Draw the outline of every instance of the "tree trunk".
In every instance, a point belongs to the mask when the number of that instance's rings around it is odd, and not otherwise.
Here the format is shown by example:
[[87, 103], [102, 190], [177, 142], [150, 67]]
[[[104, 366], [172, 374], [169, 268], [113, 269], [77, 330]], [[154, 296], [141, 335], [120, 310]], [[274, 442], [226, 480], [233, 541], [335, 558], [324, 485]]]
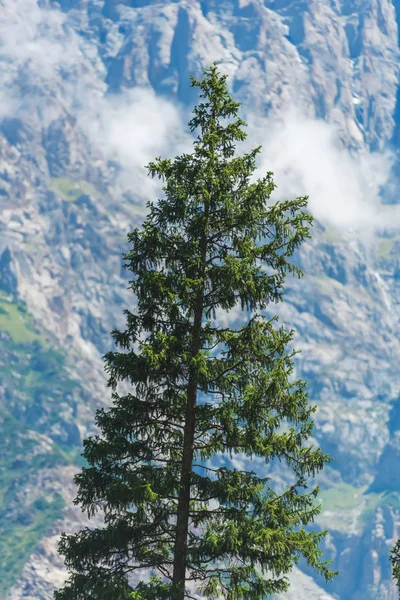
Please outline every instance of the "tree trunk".
[[[174, 549], [173, 575], [172, 579], [173, 587], [173, 600], [184, 600], [187, 562], [187, 549], [190, 509], [191, 478], [193, 458], [196, 417], [197, 385], [196, 376], [192, 371], [189, 377], [187, 391], [187, 400], [185, 418], [182, 462], [181, 467], [180, 488], [178, 499], [176, 533]], [[209, 207], [205, 207], [205, 223], [201, 245], [201, 270], [202, 284], [196, 299], [194, 314], [192, 348], [192, 357], [196, 356], [201, 346], [201, 330], [203, 313], [204, 285], [205, 266], [207, 245], [206, 228]]]
[[186, 561], [190, 500], [191, 476], [193, 457], [194, 436], [195, 430], [195, 411], [197, 395], [197, 386], [194, 382], [190, 382], [188, 387], [186, 417], [184, 433], [184, 445], [181, 472], [181, 484], [178, 501], [176, 533], [174, 552], [173, 579], [174, 600], [184, 600], [186, 573]]

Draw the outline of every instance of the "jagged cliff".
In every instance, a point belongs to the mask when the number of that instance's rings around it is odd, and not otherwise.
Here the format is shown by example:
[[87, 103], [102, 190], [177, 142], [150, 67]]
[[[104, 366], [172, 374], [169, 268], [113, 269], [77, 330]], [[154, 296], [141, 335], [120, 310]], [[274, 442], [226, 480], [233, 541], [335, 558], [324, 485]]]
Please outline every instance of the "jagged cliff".
[[71, 503], [74, 493], [71, 474], [78, 469], [81, 440], [91, 430], [95, 408], [110, 401], [100, 358], [111, 346], [110, 330], [123, 325], [123, 308], [133, 305], [120, 255], [127, 248], [125, 233], [143, 219], [145, 199], [156, 197], [160, 189], [146, 179], [143, 165], [157, 155], [172, 156], [192, 143], [185, 128], [194, 98], [188, 75], [201, 76], [203, 69], [216, 59], [249, 121], [249, 145], [263, 144], [265, 152], [261, 167], [275, 170], [279, 194], [310, 194], [310, 208], [317, 219], [313, 238], [296, 257], [307, 277], [289, 283], [285, 304], [271, 308], [286, 326], [296, 328], [295, 347], [302, 350], [296, 361], [298, 374], [309, 381], [310, 400], [318, 404], [315, 439], [335, 460], [321, 477], [323, 512], [315, 527], [329, 527], [326, 551], [341, 574], [330, 586], [312, 579], [312, 573], [295, 571], [287, 598], [358, 600], [394, 600], [398, 595], [391, 581], [388, 553], [400, 526], [399, 435], [399, 354], [400, 223], [397, 207], [399, 128], [399, 35], [400, 3], [395, 0], [60, 0], [0, 0], [0, 472], [0, 597], [48, 600], [65, 575], [56, 547], [58, 532], [82, 525], [83, 518]]

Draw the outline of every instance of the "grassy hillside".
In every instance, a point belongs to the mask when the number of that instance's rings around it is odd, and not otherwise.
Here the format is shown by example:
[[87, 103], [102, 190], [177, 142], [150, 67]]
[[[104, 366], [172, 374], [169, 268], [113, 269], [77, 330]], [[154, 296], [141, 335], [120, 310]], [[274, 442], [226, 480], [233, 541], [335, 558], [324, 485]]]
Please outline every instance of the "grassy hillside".
[[74, 419], [78, 399], [79, 385], [68, 376], [62, 352], [56, 349], [35, 330], [23, 304], [9, 299], [3, 293], [0, 297], [0, 557], [0, 599], [4, 597], [20, 573], [25, 563], [43, 536], [60, 516], [64, 503], [60, 494], [44, 491], [38, 473], [45, 473], [54, 468], [75, 462], [80, 450], [80, 437]]

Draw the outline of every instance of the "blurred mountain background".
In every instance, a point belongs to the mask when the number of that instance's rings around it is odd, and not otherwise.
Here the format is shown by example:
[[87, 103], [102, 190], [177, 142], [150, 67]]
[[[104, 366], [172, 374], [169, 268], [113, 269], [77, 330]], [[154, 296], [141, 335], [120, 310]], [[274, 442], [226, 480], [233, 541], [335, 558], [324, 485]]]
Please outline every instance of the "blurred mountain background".
[[[144, 220], [146, 200], [158, 198], [161, 192], [159, 184], [149, 179], [144, 165], [157, 156], [172, 157], [192, 148], [187, 122], [198, 98], [188, 82], [191, 74], [200, 79], [204, 69], [216, 60], [248, 123], [248, 138], [238, 152], [263, 144], [257, 177], [272, 169], [278, 186], [273, 199], [310, 195], [309, 208], [316, 219], [312, 239], [296, 257], [306, 276], [300, 281], [289, 279], [285, 303], [270, 308], [286, 327], [295, 327], [296, 374], [309, 381], [310, 402], [317, 404], [315, 439], [335, 459], [319, 478], [323, 511], [315, 527], [330, 529], [323, 549], [341, 574], [327, 586], [302, 564], [293, 573], [291, 590], [280, 598], [303, 600], [394, 600], [399, 595], [391, 579], [389, 553], [400, 528], [400, 171], [399, 0], [58, 0], [0, 0], [0, 599], [49, 600], [66, 575], [56, 547], [59, 533], [83, 526], [86, 517], [71, 503], [75, 495], [72, 477], [79, 467], [82, 439], [92, 431], [95, 408], [110, 404], [101, 356], [112, 348], [111, 329], [124, 326], [123, 308], [135, 306], [120, 255], [127, 250], [126, 233]], [[240, 313], [218, 316], [233, 323]], [[269, 473], [279, 483], [281, 475], [277, 468]]]

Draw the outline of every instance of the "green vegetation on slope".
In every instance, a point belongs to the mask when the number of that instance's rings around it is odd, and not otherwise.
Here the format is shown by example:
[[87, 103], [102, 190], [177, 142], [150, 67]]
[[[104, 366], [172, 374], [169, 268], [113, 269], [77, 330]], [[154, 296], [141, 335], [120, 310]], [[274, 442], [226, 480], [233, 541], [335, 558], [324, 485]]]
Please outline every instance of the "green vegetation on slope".
[[56, 519], [60, 517], [64, 502], [60, 495], [56, 494], [51, 500], [41, 497], [26, 506], [24, 512], [19, 514], [15, 520], [7, 519], [2, 519], [0, 546], [0, 552], [2, 559], [0, 586], [0, 597], [4, 597], [21, 572], [25, 563], [40, 540], [47, 532]]
[[62, 198], [66, 200], [75, 201], [79, 197], [84, 194], [92, 196], [99, 196], [100, 194], [93, 185], [88, 182], [84, 181], [75, 181], [65, 178], [54, 178], [51, 184], [50, 189], [59, 194]]
[[61, 496], [51, 493], [45, 495], [40, 480], [40, 472], [70, 464], [76, 464], [81, 448], [79, 433], [75, 423], [77, 404], [81, 396], [78, 383], [70, 378], [65, 368], [64, 354], [54, 348], [33, 327], [30, 318], [22, 302], [9, 302], [6, 295], [0, 294], [0, 416], [0, 599], [5, 598], [7, 590], [13, 585], [28, 558], [34, 551], [39, 541], [61, 514], [63, 503]]
[[393, 508], [400, 509], [400, 493], [393, 492], [388, 494], [384, 492], [378, 493], [371, 493], [367, 491], [368, 487], [358, 488], [346, 483], [342, 483], [321, 490], [320, 497], [322, 506], [322, 510], [321, 514], [318, 518], [319, 525], [323, 528], [328, 526], [332, 529], [339, 531], [350, 532], [361, 532], [365, 527], [370, 518], [374, 515], [376, 509], [382, 506], [392, 506]]
[[0, 292], [0, 331], [6, 332], [12, 339], [16, 343], [28, 343], [41, 340], [40, 334], [33, 329], [30, 318], [26, 311], [25, 306], [20, 302], [14, 303], [8, 302], [4, 293]]
[[63, 453], [53, 444], [3, 411], [0, 411], [0, 557], [0, 598], [4, 598], [6, 593], [19, 575], [24, 565], [42, 537], [60, 515], [64, 504], [62, 497], [58, 493], [48, 497], [43, 495], [40, 487], [36, 483], [37, 472], [41, 469], [46, 469], [67, 464], [67, 460]]
[[378, 257], [384, 260], [388, 260], [391, 258], [391, 254], [393, 247], [396, 242], [400, 240], [400, 236], [399, 235], [392, 237], [378, 237], [378, 244], [377, 251]]

